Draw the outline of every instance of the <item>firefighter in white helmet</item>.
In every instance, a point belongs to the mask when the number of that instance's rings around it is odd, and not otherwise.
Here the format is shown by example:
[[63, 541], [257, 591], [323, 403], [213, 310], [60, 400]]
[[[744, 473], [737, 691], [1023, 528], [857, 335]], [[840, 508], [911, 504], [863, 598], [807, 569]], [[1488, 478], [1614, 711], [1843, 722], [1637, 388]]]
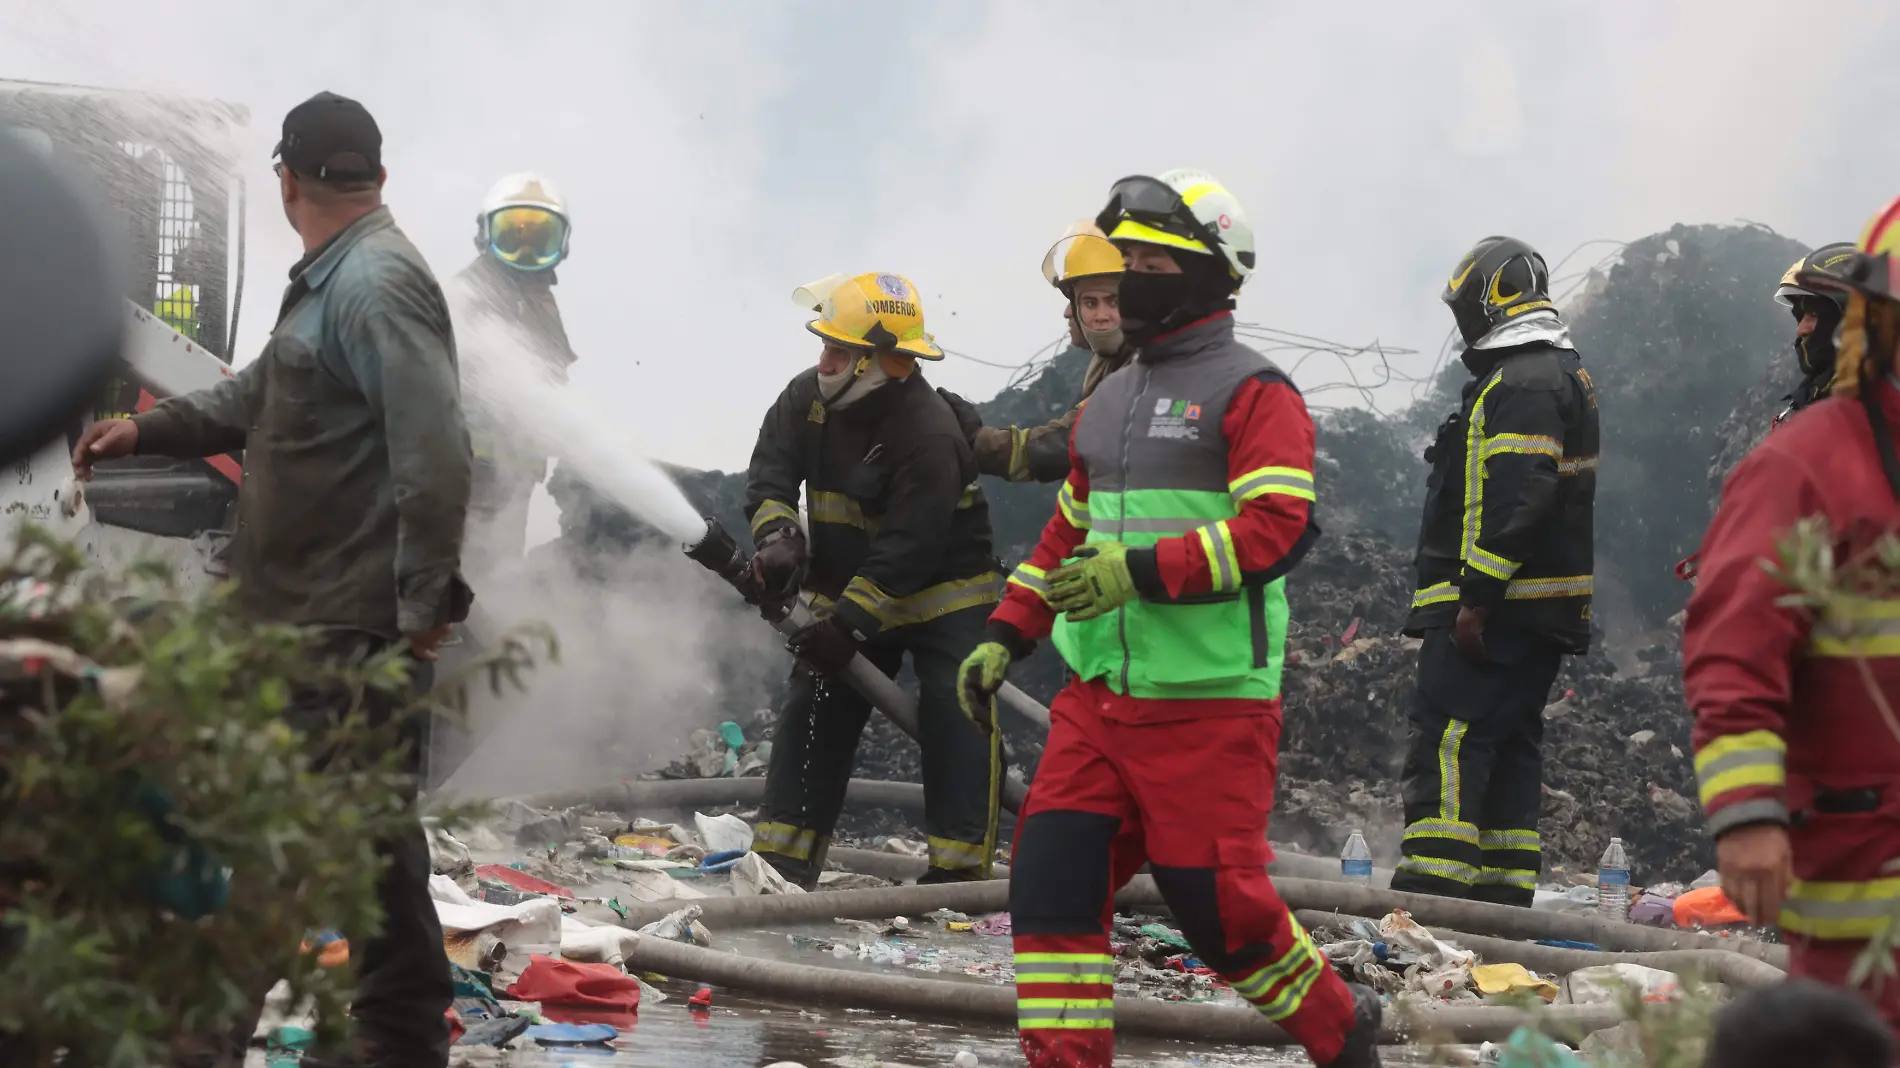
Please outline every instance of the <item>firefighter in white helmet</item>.
[[[505, 176], [491, 188], [476, 215], [474, 241], [479, 255], [451, 281], [449, 296], [459, 344], [466, 350], [489, 344], [499, 350], [481, 354], [486, 359], [531, 359], [539, 372], [563, 384], [575, 359], [552, 288], [569, 250], [572, 226], [566, 201], [552, 182], [530, 171]], [[528, 508], [534, 486], [547, 476], [548, 458], [540, 448], [510, 432], [507, 412], [490, 410], [480, 397], [469, 397], [467, 412], [476, 463], [470, 510], [467, 552], [471, 572], [478, 575], [523, 555]]]

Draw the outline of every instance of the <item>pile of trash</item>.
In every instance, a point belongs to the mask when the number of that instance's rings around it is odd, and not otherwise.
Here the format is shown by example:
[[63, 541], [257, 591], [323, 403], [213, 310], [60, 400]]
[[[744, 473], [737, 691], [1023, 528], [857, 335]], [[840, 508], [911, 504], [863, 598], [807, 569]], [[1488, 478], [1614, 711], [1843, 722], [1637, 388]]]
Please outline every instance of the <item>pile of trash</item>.
[[[748, 738], [743, 728], [736, 721], [726, 720], [713, 729], [695, 729], [689, 737], [690, 752], [680, 756], [659, 771], [642, 776], [643, 779], [689, 779], [729, 777], [763, 776], [770, 757], [772, 744], [761, 731], [755, 730], [753, 738]], [[759, 709], [753, 716], [755, 723], [771, 721], [770, 709]]]

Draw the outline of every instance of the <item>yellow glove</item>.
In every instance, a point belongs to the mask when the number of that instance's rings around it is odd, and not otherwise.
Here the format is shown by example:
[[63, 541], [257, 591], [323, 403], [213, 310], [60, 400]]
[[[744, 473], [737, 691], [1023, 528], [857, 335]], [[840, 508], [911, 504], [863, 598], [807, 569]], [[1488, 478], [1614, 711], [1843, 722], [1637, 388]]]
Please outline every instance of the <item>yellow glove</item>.
[[1138, 597], [1138, 592], [1127, 562], [1130, 547], [1120, 542], [1104, 541], [1086, 544], [1076, 550], [1076, 560], [1048, 572], [1049, 590], [1048, 603], [1072, 622], [1080, 622], [1103, 615]]
[[1000, 642], [986, 641], [979, 644], [963, 662], [958, 673], [958, 700], [963, 713], [987, 734], [995, 728], [994, 696], [1003, 684], [1013, 660], [1010, 650]]

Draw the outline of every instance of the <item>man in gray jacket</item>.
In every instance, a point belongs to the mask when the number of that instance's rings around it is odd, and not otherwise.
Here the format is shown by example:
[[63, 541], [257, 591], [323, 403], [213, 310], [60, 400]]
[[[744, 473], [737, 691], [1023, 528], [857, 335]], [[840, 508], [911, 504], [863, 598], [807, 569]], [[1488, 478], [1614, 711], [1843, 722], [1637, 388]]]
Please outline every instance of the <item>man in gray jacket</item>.
[[[286, 115], [277, 168], [286, 216], [302, 239], [306, 255], [293, 267], [274, 333], [261, 356], [213, 388], [173, 398], [131, 418], [94, 422], [75, 445], [74, 467], [85, 478], [96, 461], [133, 454], [200, 457], [243, 449], [244, 461], [232, 558], [238, 609], [262, 621], [310, 626], [323, 635], [318, 656], [355, 661], [402, 643], [416, 662], [419, 685], [451, 625], [465, 617], [472, 597], [458, 575], [472, 466], [447, 303], [427, 264], [381, 203], [380, 131], [362, 104], [322, 92]], [[390, 864], [378, 885], [384, 927], [372, 937], [352, 939], [359, 986], [351, 1009], [359, 1041], [344, 1063], [428, 1068], [446, 1065], [451, 986], [440, 926], [427, 887], [431, 864], [421, 825], [377, 847]], [[348, 707], [349, 694], [296, 694], [285, 716], [296, 727], [320, 732]], [[409, 737], [411, 761], [419, 761], [420, 735]], [[389, 717], [391, 701], [365, 711]]]

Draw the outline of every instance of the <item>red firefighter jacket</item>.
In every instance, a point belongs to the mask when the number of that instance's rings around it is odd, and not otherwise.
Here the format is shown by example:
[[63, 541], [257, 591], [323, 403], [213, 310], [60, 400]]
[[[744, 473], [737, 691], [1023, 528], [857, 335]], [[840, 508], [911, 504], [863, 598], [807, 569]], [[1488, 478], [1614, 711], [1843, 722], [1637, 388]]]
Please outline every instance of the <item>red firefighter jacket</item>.
[[[1832, 398], [1807, 408], [1763, 441], [1728, 477], [1718, 510], [1701, 546], [1698, 583], [1689, 604], [1683, 642], [1685, 694], [1696, 716], [1693, 739], [1700, 794], [1712, 836], [1758, 821], [1792, 824], [1795, 878], [1779, 921], [1788, 932], [1823, 938], [1868, 938], [1885, 927], [1900, 901], [1900, 743], [1863, 682], [1863, 671], [1891, 704], [1900, 703], [1900, 598], [1856, 597], [1822, 615], [1781, 602], [1791, 591], [1762, 565], [1776, 558], [1778, 543], [1799, 520], [1816, 515], [1827, 520], [1837, 563], [1864, 557], [1886, 532], [1900, 532], [1900, 505], [1884, 474], [1867, 415], [1858, 399]], [[1874, 387], [1889, 427], [1900, 426], [1900, 393], [1884, 380]]]

